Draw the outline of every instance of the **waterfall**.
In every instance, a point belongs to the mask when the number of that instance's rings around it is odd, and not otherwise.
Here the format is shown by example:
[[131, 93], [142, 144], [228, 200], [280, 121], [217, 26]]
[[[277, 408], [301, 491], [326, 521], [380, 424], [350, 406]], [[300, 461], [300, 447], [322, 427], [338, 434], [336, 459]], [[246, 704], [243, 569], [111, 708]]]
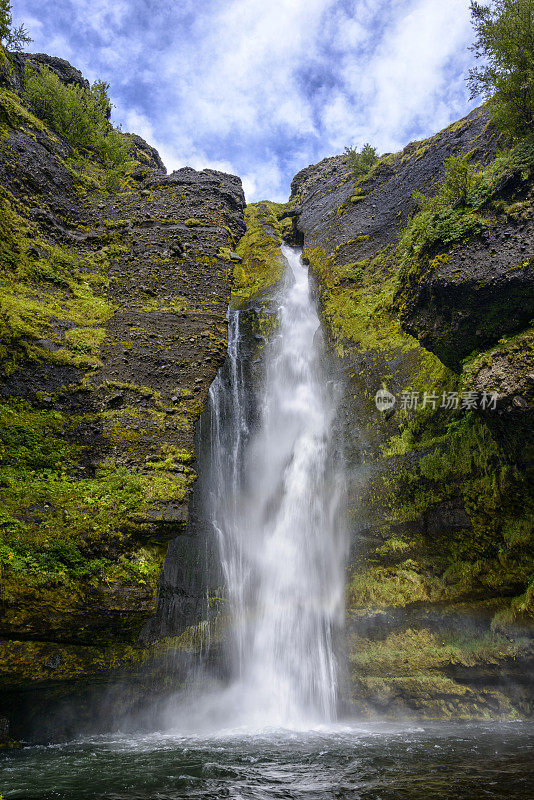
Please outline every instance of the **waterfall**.
[[320, 324], [308, 283], [308, 273], [298, 251], [285, 245], [281, 249], [287, 265], [287, 279], [278, 296], [277, 325], [263, 351], [264, 375], [252, 398], [247, 379], [247, 357], [242, 341], [241, 318], [244, 312], [230, 311], [227, 365], [211, 387], [211, 462], [209, 470], [208, 512], [219, 543], [231, 619], [230, 655], [233, 678], [231, 715], [243, 723], [276, 726], [296, 726], [333, 721], [336, 712], [337, 680], [334, 634], [343, 612], [345, 539], [340, 511], [343, 488], [341, 461], [333, 443], [336, 386], [327, 376], [322, 355]]

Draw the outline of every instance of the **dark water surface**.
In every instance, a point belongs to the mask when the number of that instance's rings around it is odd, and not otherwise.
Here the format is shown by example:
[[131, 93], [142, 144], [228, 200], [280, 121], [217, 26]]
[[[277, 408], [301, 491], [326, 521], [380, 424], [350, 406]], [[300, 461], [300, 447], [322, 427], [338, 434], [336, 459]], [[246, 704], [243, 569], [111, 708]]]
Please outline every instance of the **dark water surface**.
[[454, 800], [481, 799], [531, 800], [534, 796], [534, 726], [520, 723], [474, 725], [398, 726], [375, 725], [336, 727], [324, 731], [243, 733], [238, 731], [206, 737], [159, 734], [129, 736], [116, 734], [49, 746], [30, 746], [0, 755], [0, 792], [8, 800], [19, 798], [32, 800], [158, 800], [234, 798], [240, 800], [290, 799], [295, 800]]

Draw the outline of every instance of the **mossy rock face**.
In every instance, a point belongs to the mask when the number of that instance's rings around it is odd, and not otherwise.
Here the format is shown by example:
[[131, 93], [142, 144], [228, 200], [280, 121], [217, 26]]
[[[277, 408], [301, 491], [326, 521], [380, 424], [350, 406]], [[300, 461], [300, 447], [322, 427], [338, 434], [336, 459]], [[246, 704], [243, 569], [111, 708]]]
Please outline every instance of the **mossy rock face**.
[[[137, 648], [141, 630], [155, 612], [158, 586], [169, 541], [185, 532], [188, 516], [188, 501], [195, 478], [194, 429], [219, 366], [224, 362], [227, 342], [226, 314], [231, 290], [231, 264], [218, 254], [225, 249], [233, 252], [244, 231], [244, 197], [239, 179], [213, 170], [180, 170], [167, 177], [157, 153], [139, 137], [133, 137], [136, 160], [131, 174], [113, 180], [101, 163], [75, 151], [31, 113], [10, 86], [0, 89], [0, 308], [0, 544], [1, 594], [0, 634], [5, 643], [30, 641], [65, 648], [67, 640], [78, 649], [75, 662], [64, 658], [60, 680], [102, 678], [108, 667], [82, 648], [113, 652], [113, 668], [129, 662], [128, 647]], [[34, 656], [30, 647], [17, 648], [18, 689], [31, 677]], [[198, 621], [194, 603], [179, 622], [179, 632]], [[60, 79], [79, 74], [65, 62], [60, 62]], [[0, 686], [9, 682], [10, 668], [0, 676]], [[45, 669], [38, 680], [45, 687], [48, 677]], [[188, 536], [189, 548], [196, 549], [196, 539]]]
[[531, 716], [534, 712], [529, 673], [534, 660], [532, 638], [519, 631], [513, 636], [490, 629], [489, 623], [497, 605], [474, 603], [468, 606], [451, 606], [439, 609], [424, 605], [413, 611], [365, 612], [352, 618], [348, 627], [353, 631], [350, 641], [350, 666], [353, 683], [353, 699], [356, 709], [371, 716], [375, 714], [391, 718], [417, 716], [424, 719], [493, 718], [512, 719]]
[[[9, 721], [9, 731], [1, 744], [15, 747], [20, 740], [45, 743], [68, 740], [83, 735], [93, 735], [108, 731], [111, 717], [114, 726], [127, 726], [129, 719], [150, 709], [153, 719], [163, 721], [169, 700], [183, 685], [195, 657], [181, 638], [171, 638], [146, 646], [113, 642], [87, 646], [66, 643], [15, 641], [0, 644], [2, 659], [2, 709]], [[192, 634], [187, 630], [185, 635], [192, 639]]]
[[[347, 596], [348, 620], [359, 619], [356, 636], [346, 644], [352, 661], [353, 702], [362, 713], [431, 718], [528, 716], [534, 714], [523, 675], [528, 673], [533, 653], [520, 640], [533, 634], [531, 577], [534, 571], [530, 389], [531, 335], [527, 320], [511, 314], [516, 337], [501, 338], [511, 330], [507, 291], [493, 294], [491, 322], [482, 333], [475, 314], [465, 314], [471, 272], [466, 265], [453, 286], [458, 298], [447, 305], [448, 324], [461, 316], [459, 356], [453, 360], [406, 322], [409, 305], [402, 280], [411, 271], [407, 254], [399, 250], [410, 214], [416, 211], [411, 192], [425, 190], [444, 177], [444, 162], [452, 152], [474, 152], [482, 170], [494, 170], [496, 143], [483, 108], [427, 141], [408, 146], [402, 153], [383, 157], [371, 174], [355, 188], [344, 156], [338, 156], [302, 171], [294, 180], [292, 200], [301, 210], [299, 221], [329, 343], [346, 381], [344, 434], [348, 469], [351, 541]], [[520, 237], [511, 244], [497, 225], [495, 236], [479, 239], [477, 234], [435, 253], [432, 275], [449, 273], [452, 264], [470, 264], [475, 272], [494, 259], [512, 276]], [[483, 391], [500, 393], [496, 409], [469, 408], [470, 392], [481, 398]], [[418, 297], [437, 327], [442, 323], [430, 308], [440, 297], [423, 282]], [[513, 201], [510, 186], [495, 191], [490, 200], [496, 217]], [[364, 617], [378, 615], [388, 620], [375, 642], [366, 635]], [[385, 388], [396, 398], [394, 406], [379, 411], [374, 395]], [[482, 603], [486, 609], [481, 627], [464, 635]], [[422, 608], [442, 621], [429, 631], [427, 620], [416, 614]], [[459, 358], [475, 347], [484, 347], [459, 371]], [[474, 639], [480, 635], [486, 643], [472, 662]], [[532, 191], [529, 177], [515, 190], [526, 197]], [[460, 621], [449, 627], [443, 622], [454, 607]], [[511, 279], [525, 285], [528, 264]], [[421, 270], [420, 258], [414, 256], [413, 270]], [[500, 669], [511, 678], [500, 682]], [[406, 615], [416, 615], [407, 626]]]
[[237, 254], [240, 258], [234, 269], [232, 296], [234, 304], [242, 304], [261, 295], [275, 286], [284, 275], [284, 265], [280, 249], [281, 245], [284, 241], [294, 243], [296, 234], [294, 222], [295, 218], [289, 204], [281, 204], [265, 201], [248, 205], [245, 211], [246, 231], [237, 247]]

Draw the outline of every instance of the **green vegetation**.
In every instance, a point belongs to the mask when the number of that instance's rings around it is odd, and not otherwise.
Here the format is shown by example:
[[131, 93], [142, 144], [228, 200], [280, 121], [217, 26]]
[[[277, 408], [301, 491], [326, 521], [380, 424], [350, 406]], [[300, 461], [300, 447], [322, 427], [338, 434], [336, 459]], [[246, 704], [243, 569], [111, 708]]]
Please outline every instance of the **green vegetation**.
[[[502, 151], [487, 165], [476, 164], [474, 154], [455, 154], [446, 160], [444, 177], [431, 194], [414, 193], [418, 208], [399, 236], [398, 242], [361, 261], [346, 261], [345, 247], [353, 254], [355, 241], [339, 242], [332, 252], [318, 247], [305, 249], [318, 282], [322, 314], [338, 354], [356, 367], [351, 373], [351, 394], [358, 398], [358, 414], [368, 420], [362, 433], [373, 467], [358, 507], [377, 534], [376, 546], [353, 572], [349, 589], [348, 608], [399, 606], [520, 595], [495, 620], [523, 620], [531, 612], [532, 590], [524, 589], [534, 571], [534, 511], [527, 474], [512, 464], [485, 421], [475, 413], [429, 406], [414, 412], [397, 406], [389, 424], [377, 414], [373, 395], [381, 385], [395, 392], [426, 392], [437, 395], [469, 389], [470, 373], [481, 366], [481, 360], [474, 359], [462, 376], [455, 375], [402, 329], [402, 314], [423, 277], [444, 262], [471, 234], [491, 228], [499, 221], [526, 218], [531, 205], [518, 199], [534, 174], [534, 149], [528, 136]], [[524, 336], [517, 345], [509, 344], [505, 352], [526, 354]], [[462, 522], [451, 529], [446, 521], [449, 506]], [[501, 189], [515, 175], [514, 191], [511, 197]], [[437, 519], [431, 535], [426, 532], [427, 520]]]
[[17, 52], [32, 41], [23, 24], [17, 27], [13, 28], [12, 11], [12, 4], [11, 0], [0, 0], [0, 44], [6, 48]]
[[348, 164], [352, 173], [355, 178], [362, 178], [366, 176], [376, 164], [379, 159], [376, 148], [372, 147], [369, 143], [366, 143], [359, 153], [354, 147], [345, 147], [345, 153], [348, 158]]
[[510, 148], [499, 152], [487, 166], [475, 166], [467, 155], [454, 155], [445, 162], [445, 177], [431, 197], [415, 191], [413, 196], [420, 210], [410, 220], [402, 234], [396, 249], [399, 264], [397, 304], [401, 311], [412, 291], [416, 291], [423, 276], [449, 257], [447, 252], [451, 247], [459, 244], [468, 236], [478, 233], [491, 227], [497, 218], [507, 214], [513, 215], [518, 210], [513, 204], [506, 206], [503, 202], [500, 193], [503, 183], [511, 173], [517, 173], [526, 184], [534, 172], [534, 140], [527, 138], [518, 142]]
[[281, 278], [284, 269], [279, 247], [283, 240], [292, 234], [293, 226], [291, 219], [280, 220], [279, 216], [286, 210], [288, 206], [267, 201], [247, 205], [245, 212], [246, 231], [236, 249], [242, 261], [235, 265], [233, 283], [233, 296], [237, 299], [244, 300], [273, 285]]
[[[129, 369], [119, 367], [116, 382], [100, 372], [103, 345], [116, 348], [126, 356], [144, 350], [146, 337], [156, 352], [164, 349], [163, 337], [153, 335], [151, 325], [124, 325], [116, 334], [108, 323], [115, 312], [117, 262], [131, 253], [130, 237], [124, 232], [139, 204], [139, 188], [129, 176], [130, 141], [110, 125], [107, 87], [100, 82], [87, 89], [64, 86], [54, 73], [44, 69], [27, 73], [23, 97], [5, 87], [0, 87], [0, 136], [6, 180], [0, 190], [0, 372], [7, 383], [0, 407], [0, 599], [6, 644], [0, 648], [1, 682], [21, 686], [82, 679], [145, 658], [150, 649], [136, 644], [139, 631], [155, 610], [157, 587], [169, 539], [185, 530], [185, 505], [195, 478], [192, 427], [204, 404], [204, 386], [190, 386], [189, 376], [161, 394], [150, 387], [127, 383]], [[205, 345], [206, 363], [215, 362], [223, 352], [227, 334], [220, 306], [224, 295], [182, 297], [158, 292], [161, 266], [167, 256], [144, 258], [147, 292], [129, 292], [135, 311], [168, 309], [202, 320], [201, 329], [193, 328], [195, 342]], [[193, 224], [227, 225], [223, 205], [207, 202]], [[211, 280], [216, 247], [197, 255], [204, 268], [194, 273]], [[156, 223], [170, 223], [168, 200], [162, 198]], [[194, 203], [187, 212], [172, 214], [173, 225], [195, 212]], [[53, 671], [46, 665], [51, 655], [60, 663]], [[229, 228], [219, 239], [234, 245]], [[58, 180], [51, 189], [46, 176]], [[10, 69], [6, 55], [1, 68]], [[224, 265], [218, 264], [224, 284]], [[142, 191], [147, 203], [154, 198]]]
[[339, 265], [334, 254], [328, 255], [323, 248], [306, 248], [305, 254], [309, 259], [313, 270], [319, 279], [323, 314], [329, 325], [335, 332], [335, 339], [338, 351], [341, 355], [351, 341], [363, 350], [372, 349], [414, 348], [415, 342], [403, 332], [398, 322], [391, 313], [391, 309], [395, 288], [396, 264], [391, 249], [384, 251], [372, 259]]
[[[159, 500], [184, 498], [191, 484], [188, 475], [174, 475], [172, 471], [178, 461], [190, 461], [192, 454], [174, 448], [162, 447], [161, 460], [148, 464], [145, 471], [128, 470], [108, 460], [93, 476], [87, 476], [80, 465], [86, 447], [71, 442], [71, 431], [78, 421], [59, 412], [37, 409], [26, 401], [13, 399], [0, 405], [0, 489], [3, 499], [3, 507], [0, 513], [0, 566], [5, 592], [10, 593], [10, 583], [24, 577], [24, 582], [42, 586], [63, 582], [113, 580], [155, 585], [161, 566], [162, 548], [140, 548], [134, 538], [129, 544], [128, 531], [135, 531], [139, 524], [133, 520], [152, 510]], [[114, 541], [121, 544], [121, 556], [116, 559]]]
[[470, 69], [468, 83], [472, 98], [482, 95], [488, 99], [492, 107], [494, 120], [507, 132], [515, 135], [534, 134], [534, 0], [494, 0], [486, 4], [471, 1], [471, 14], [476, 37], [472, 48], [477, 58], [483, 58], [484, 65]]
[[126, 174], [131, 166], [131, 142], [109, 123], [110, 102], [107, 92], [110, 85], [98, 80], [88, 89], [78, 86], [65, 85], [54, 72], [43, 66], [38, 70], [27, 69], [24, 96], [36, 116], [48, 123], [55, 131], [66, 139], [75, 148], [81, 152], [88, 152], [97, 158], [109, 173], [115, 176]]
[[[105, 248], [84, 258], [76, 256], [66, 248], [50, 244], [39, 236], [36, 229], [17, 211], [14, 199], [4, 190], [0, 190], [0, 363], [5, 371], [11, 373], [16, 370], [21, 359], [25, 357], [52, 362], [90, 367], [99, 365], [98, 353], [105, 334], [101, 326], [113, 313], [115, 307], [101, 296], [105, 279], [95, 270], [109, 262], [110, 253]], [[58, 320], [76, 325], [76, 329], [66, 330], [58, 325]], [[45, 349], [38, 340], [45, 340], [50, 343]]]
[[465, 154], [451, 155], [444, 163], [445, 173], [445, 179], [439, 186], [438, 191], [434, 196], [429, 198], [419, 192], [414, 192], [414, 198], [422, 210], [438, 210], [449, 205], [467, 205], [472, 192], [479, 184], [479, 177], [472, 165], [469, 156]]
[[414, 629], [408, 628], [376, 641], [362, 637], [355, 637], [350, 661], [360, 674], [399, 675], [413, 675], [429, 669], [436, 670], [453, 665], [475, 667], [480, 664], [494, 663], [498, 664], [517, 655], [521, 645], [513, 642], [500, 634], [488, 633], [475, 636], [466, 634], [446, 633], [437, 634], [426, 628]]
[[509, 593], [526, 582], [534, 567], [534, 552], [531, 537], [534, 520], [534, 505], [529, 488], [529, 480], [520, 469], [512, 465], [501, 451], [484, 422], [473, 411], [450, 421], [442, 435], [432, 442], [433, 447], [419, 459], [416, 469], [405, 471], [398, 485], [398, 503], [405, 519], [416, 519], [429, 508], [450, 499], [461, 498], [468, 515], [469, 526], [452, 534], [447, 530], [443, 535], [436, 534], [433, 543], [444, 560], [445, 580], [452, 584], [457, 592]]

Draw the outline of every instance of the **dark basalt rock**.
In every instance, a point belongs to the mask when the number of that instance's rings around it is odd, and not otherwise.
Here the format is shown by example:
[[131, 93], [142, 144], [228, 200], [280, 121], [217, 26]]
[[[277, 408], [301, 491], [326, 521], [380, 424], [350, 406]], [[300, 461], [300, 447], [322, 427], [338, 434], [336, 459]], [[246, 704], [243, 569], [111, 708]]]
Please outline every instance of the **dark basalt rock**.
[[[159, 170], [166, 173], [166, 168], [157, 150], [146, 142], [143, 138], [136, 134], [127, 133], [127, 137], [132, 141], [133, 152], [136, 159], [140, 164], [152, 169]], [[134, 177], [146, 177], [146, 170], [141, 169], [134, 173]]]
[[[444, 175], [444, 161], [454, 153], [471, 153], [475, 163], [491, 163], [499, 145], [483, 107], [426, 141], [410, 144], [399, 154], [387, 155], [366, 178], [356, 181], [349, 172], [347, 156], [336, 156], [302, 170], [292, 182], [292, 200], [299, 208], [298, 221], [313, 274], [325, 330], [344, 377], [343, 415], [351, 543], [349, 561], [347, 647], [350, 662], [351, 712], [392, 717], [443, 718], [532, 715], [531, 681], [522, 679], [532, 665], [532, 609], [527, 588], [532, 568], [532, 535], [529, 494], [533, 453], [534, 366], [531, 321], [534, 315], [533, 266], [532, 182], [512, 170], [502, 177], [487, 234], [471, 235], [443, 253], [437, 248], [409, 264], [401, 277], [395, 245], [416, 207], [411, 194], [416, 190], [431, 195]], [[441, 397], [451, 392], [498, 393], [497, 409], [448, 412], [440, 408]], [[436, 392], [439, 399], [433, 409], [403, 408], [399, 398], [413, 390]], [[377, 409], [374, 395], [383, 387], [396, 397], [396, 405], [386, 413]]]
[[534, 456], [534, 334], [530, 330], [498, 345], [474, 360], [470, 367], [470, 377], [469, 384], [473, 391], [479, 392], [496, 393], [498, 397], [495, 409], [488, 409], [485, 414], [487, 423], [499, 440], [511, 459], [525, 469], [531, 468]]
[[12, 72], [10, 78], [12, 88], [19, 93], [23, 89], [24, 74], [27, 67], [38, 69], [43, 66], [47, 67], [57, 75], [64, 84], [69, 85], [78, 86], [81, 88], [89, 88], [89, 82], [85, 79], [80, 71], [74, 67], [66, 60], [41, 53], [34, 54], [26, 53], [11, 53], [10, 57], [12, 65]]
[[531, 205], [518, 222], [506, 221], [492, 227], [488, 234], [470, 239], [459, 248], [451, 250], [435, 269], [428, 271], [408, 292], [408, 299], [402, 315], [404, 328], [421, 341], [426, 348], [436, 353], [442, 362], [454, 370], [461, 371], [463, 358], [492, 346], [500, 337], [521, 332], [534, 317], [534, 223]]
[[428, 193], [444, 175], [444, 160], [452, 154], [470, 152], [483, 162], [491, 160], [497, 146], [494, 134], [488, 127], [488, 114], [483, 108], [474, 110], [463, 120], [437, 134], [430, 140], [412, 143], [398, 154], [387, 157], [362, 184], [361, 198], [354, 202], [354, 181], [349, 170], [347, 157], [343, 155], [325, 159], [318, 164], [307, 167], [296, 175], [291, 184], [291, 199], [302, 206], [298, 227], [304, 234], [307, 246], [324, 246], [328, 249], [343, 244], [343, 260], [356, 261], [369, 257], [384, 247], [395, 243], [398, 235], [415, 209], [412, 193], [416, 190]]
[[[209, 169], [199, 173], [187, 167], [167, 176], [159, 154], [139, 136], [131, 135], [136, 162], [132, 183], [101, 192], [82, 186], [70, 161], [71, 147], [45, 128], [29, 131], [16, 126], [0, 143], [0, 182], [16, 201], [16, 208], [34, 232], [27, 252], [29, 259], [50, 261], [48, 252], [57, 244], [97, 279], [92, 290], [110, 309], [109, 318], [97, 326], [103, 333], [98, 362], [60, 363], [53, 358], [65, 348], [65, 337], [88, 325], [82, 315], [77, 324], [55, 312], [38, 337], [21, 345], [15, 370], [0, 371], [0, 396], [5, 400], [22, 398], [33, 407], [66, 416], [64, 440], [83, 447], [76, 475], [91, 478], [103, 463], [111, 463], [156, 485], [165, 476], [164, 489], [138, 513], [125, 516], [120, 534], [106, 532], [104, 523], [98, 536], [82, 534], [75, 543], [85, 559], [106, 558], [115, 562], [150, 551], [163, 561], [170, 539], [184, 537], [189, 513], [189, 495], [196, 476], [193, 468], [195, 425], [205, 404], [209, 387], [225, 357], [227, 341], [227, 315], [233, 268], [218, 252], [233, 250], [244, 230], [244, 196], [239, 178]], [[104, 684], [149, 657], [138, 636], [157, 608], [157, 575], [138, 582], [127, 577], [97, 586], [84, 579], [63, 585], [36, 586], [20, 574], [14, 591], [2, 594], [0, 609], [0, 692], [7, 700], [0, 713], [14, 723], [17, 737], [28, 733], [25, 716], [18, 709], [51, 704], [83, 685]], [[198, 569], [174, 588], [192, 596], [166, 632], [178, 636], [188, 624], [196, 624], [205, 589]], [[14, 57], [13, 82], [20, 81], [25, 64], [47, 64], [68, 84], [87, 86], [80, 73], [61, 59], [23, 55]], [[47, 524], [53, 509], [36, 503], [20, 511], [19, 520]], [[65, 290], [47, 282], [27, 284], [34, 297], [46, 297]], [[200, 538], [189, 534], [184, 546], [193, 564]], [[177, 463], [164, 464], [166, 452], [177, 453]]]
[[73, 176], [61, 161], [72, 156], [72, 150], [66, 142], [60, 142], [42, 134], [35, 138], [20, 130], [14, 130], [0, 144], [0, 180], [3, 186], [31, 200], [35, 206], [39, 206], [39, 212], [44, 214], [49, 213], [42, 206], [47, 200], [51, 200], [55, 207], [65, 212], [71, 206], [70, 197], [74, 190]]

